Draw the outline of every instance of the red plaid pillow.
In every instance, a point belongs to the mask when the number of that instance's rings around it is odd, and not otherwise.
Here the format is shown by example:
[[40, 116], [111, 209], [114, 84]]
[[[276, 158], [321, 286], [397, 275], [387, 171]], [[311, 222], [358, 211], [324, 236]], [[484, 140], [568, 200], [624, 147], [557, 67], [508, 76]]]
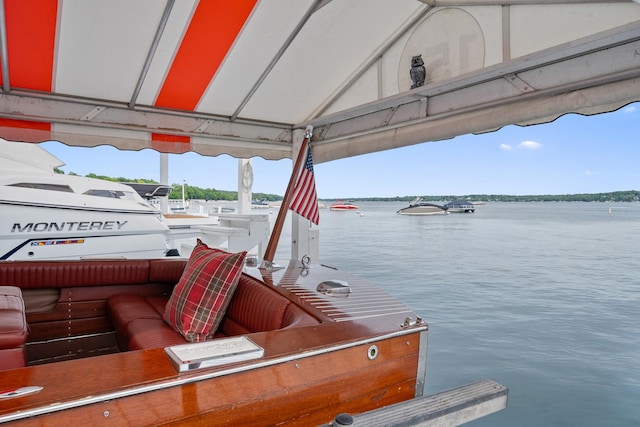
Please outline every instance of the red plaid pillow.
[[230, 253], [217, 249], [212, 249], [198, 239], [198, 243], [194, 249], [185, 267], [184, 271], [165, 308], [164, 319], [169, 325], [191, 342], [198, 342], [213, 337], [224, 315], [239, 280], [246, 251], [235, 253]]

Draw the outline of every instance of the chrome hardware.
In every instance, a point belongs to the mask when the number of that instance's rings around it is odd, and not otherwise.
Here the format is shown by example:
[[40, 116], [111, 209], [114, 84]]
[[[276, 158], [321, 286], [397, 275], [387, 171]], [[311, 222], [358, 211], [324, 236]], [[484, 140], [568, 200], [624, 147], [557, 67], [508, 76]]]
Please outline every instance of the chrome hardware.
[[259, 267], [261, 270], [272, 271], [276, 271], [284, 268], [285, 267], [267, 260], [263, 260], [261, 266]]
[[305, 138], [310, 140], [313, 135], [313, 127], [311, 126], [307, 126], [305, 130], [304, 138]]
[[379, 351], [377, 346], [375, 345], [371, 345], [368, 350], [367, 355], [369, 359], [369, 360], [373, 360], [377, 358]]
[[327, 280], [322, 282], [317, 286], [316, 291], [322, 293], [326, 295], [341, 296], [347, 296], [352, 292], [348, 282], [340, 280]]
[[402, 328], [406, 328], [414, 326], [418, 326], [427, 325], [424, 321], [420, 316], [416, 316], [416, 319], [414, 320], [413, 321], [411, 317], [406, 317], [404, 323], [400, 325]]
[[311, 259], [308, 255], [304, 255], [301, 260], [302, 266], [303, 269], [307, 269], [310, 268], [311, 260]]

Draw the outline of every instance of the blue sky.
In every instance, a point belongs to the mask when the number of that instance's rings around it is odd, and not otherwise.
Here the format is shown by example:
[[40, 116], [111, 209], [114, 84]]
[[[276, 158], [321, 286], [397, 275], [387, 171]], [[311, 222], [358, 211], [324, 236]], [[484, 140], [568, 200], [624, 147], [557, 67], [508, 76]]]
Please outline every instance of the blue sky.
[[[319, 164], [314, 167], [318, 197], [322, 199], [430, 195], [499, 194], [521, 195], [593, 193], [640, 189], [640, 103], [633, 103], [613, 113], [585, 116], [568, 114], [551, 123], [526, 127], [508, 126], [498, 131], [480, 135], [465, 135], [448, 140], [428, 143]], [[83, 175], [90, 173], [117, 177], [153, 179], [159, 182], [159, 154], [151, 149], [138, 152], [119, 151], [112, 147], [83, 148], [66, 146], [56, 142], [47, 142], [42, 145], [66, 164], [62, 170]], [[236, 191], [238, 160], [228, 156], [206, 157], [193, 153], [169, 156], [169, 183], [183, 183], [199, 187]], [[254, 174], [254, 192], [284, 194], [292, 166], [291, 160], [269, 161], [254, 157], [252, 163]]]

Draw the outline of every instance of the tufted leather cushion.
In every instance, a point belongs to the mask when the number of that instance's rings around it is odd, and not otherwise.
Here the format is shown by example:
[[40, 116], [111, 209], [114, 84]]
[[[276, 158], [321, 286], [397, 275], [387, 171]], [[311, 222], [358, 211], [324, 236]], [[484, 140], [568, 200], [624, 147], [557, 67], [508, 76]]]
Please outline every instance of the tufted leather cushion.
[[25, 358], [24, 347], [27, 337], [28, 332], [24, 309], [24, 304], [20, 288], [9, 286], [0, 286], [0, 358], [3, 362], [0, 370], [9, 369], [25, 366]]
[[[221, 325], [215, 333], [215, 337], [233, 336], [284, 328], [319, 324], [318, 320], [255, 278], [245, 274], [241, 274], [237, 287]], [[186, 343], [185, 338], [169, 326], [162, 318], [168, 298], [163, 296], [117, 295], [111, 297], [108, 302], [108, 312], [117, 332], [119, 344], [122, 350], [133, 350], [157, 348]]]
[[191, 255], [183, 273], [166, 306], [163, 318], [171, 327], [184, 336], [188, 342], [199, 342], [213, 337], [222, 319], [236, 288], [240, 275], [246, 252], [230, 253], [217, 249], [210, 248], [199, 240]]

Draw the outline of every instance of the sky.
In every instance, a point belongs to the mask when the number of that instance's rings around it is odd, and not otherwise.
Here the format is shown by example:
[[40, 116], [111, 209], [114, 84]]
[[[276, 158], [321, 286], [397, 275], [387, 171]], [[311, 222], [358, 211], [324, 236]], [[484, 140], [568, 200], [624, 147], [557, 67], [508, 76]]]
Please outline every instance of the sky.
[[[431, 195], [456, 196], [472, 194], [495, 194], [518, 195], [597, 193], [640, 189], [640, 103], [633, 103], [614, 112], [589, 116], [567, 114], [550, 123], [523, 127], [507, 126], [495, 132], [477, 135], [464, 135], [448, 140], [426, 143], [314, 165], [317, 194], [320, 199], [336, 199]], [[114, 177], [154, 179], [159, 182], [160, 168], [160, 154], [150, 149], [139, 151], [122, 151], [106, 146], [91, 148], [69, 147], [57, 142], [44, 142], [42, 146], [65, 163], [61, 170], [82, 175], [92, 173]], [[237, 191], [237, 176], [238, 160], [227, 155], [205, 157], [195, 153], [169, 155], [169, 183], [189, 185], [220, 190]], [[267, 161], [257, 157], [252, 159], [254, 178], [253, 192], [284, 195], [292, 168], [292, 160]]]

